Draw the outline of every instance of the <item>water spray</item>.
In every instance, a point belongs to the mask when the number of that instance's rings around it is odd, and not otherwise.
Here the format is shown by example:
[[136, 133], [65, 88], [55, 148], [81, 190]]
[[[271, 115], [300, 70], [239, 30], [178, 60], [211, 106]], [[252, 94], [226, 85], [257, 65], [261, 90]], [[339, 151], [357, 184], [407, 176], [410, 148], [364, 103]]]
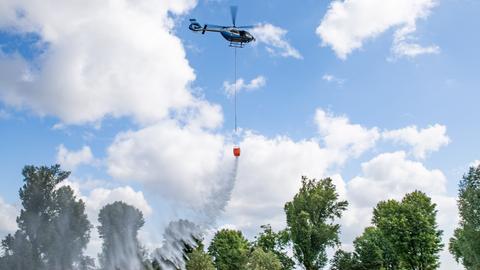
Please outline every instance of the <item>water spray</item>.
[[230, 199], [236, 180], [239, 160], [236, 157], [231, 168], [227, 170], [226, 181], [220, 181], [215, 185], [215, 189], [210, 194], [202, 208], [198, 210], [201, 218], [197, 224], [191, 221], [184, 219], [177, 220], [169, 223], [164, 233], [164, 241], [162, 247], [156, 250], [153, 254], [163, 269], [185, 269], [188, 258], [185, 252], [185, 247], [196, 248], [198, 244], [197, 241], [202, 239], [205, 232], [212, 229], [216, 224], [218, 217], [222, 214]]

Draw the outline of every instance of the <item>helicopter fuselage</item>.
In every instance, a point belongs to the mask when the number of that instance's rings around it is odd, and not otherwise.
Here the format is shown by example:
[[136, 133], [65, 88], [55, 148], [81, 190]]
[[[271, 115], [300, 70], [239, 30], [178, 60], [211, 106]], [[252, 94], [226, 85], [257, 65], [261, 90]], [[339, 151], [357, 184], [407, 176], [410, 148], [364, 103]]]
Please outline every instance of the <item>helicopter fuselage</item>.
[[234, 28], [231, 28], [225, 31], [221, 31], [220, 34], [227, 40], [231, 42], [238, 43], [248, 43], [255, 40], [255, 39], [252, 34], [251, 34], [247, 31]]
[[223, 38], [224, 38], [232, 44], [239, 44], [241, 45], [255, 40], [254, 36], [246, 30], [232, 26], [224, 26], [210, 25], [206, 24], [202, 27], [196, 20], [192, 19], [190, 24], [189, 29], [195, 32], [200, 32], [203, 34], [206, 32], [217, 32], [221, 34]]

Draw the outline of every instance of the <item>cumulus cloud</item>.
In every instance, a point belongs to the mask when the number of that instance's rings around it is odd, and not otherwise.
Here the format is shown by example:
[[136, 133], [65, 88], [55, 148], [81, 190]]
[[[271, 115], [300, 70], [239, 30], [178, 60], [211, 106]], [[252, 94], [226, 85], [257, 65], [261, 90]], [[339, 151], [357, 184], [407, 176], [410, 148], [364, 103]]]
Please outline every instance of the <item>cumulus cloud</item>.
[[416, 29], [416, 24], [418, 20], [427, 18], [438, 2], [435, 0], [407, 0], [403, 1], [389, 0], [335, 0], [330, 5], [325, 16], [316, 30], [317, 35], [321, 38], [324, 46], [331, 46], [339, 58], [344, 59], [356, 49], [360, 49], [367, 40], [372, 39], [391, 29], [395, 29], [392, 51], [396, 56], [406, 56], [413, 57], [421, 54], [430, 53], [439, 53], [439, 47], [435, 45], [424, 47], [415, 43], [415, 39], [412, 35]]
[[[99, 121], [107, 116], [119, 117], [130, 116], [141, 123], [150, 123], [167, 117], [170, 111], [196, 105], [197, 100], [189, 90], [189, 86], [195, 78], [194, 70], [189, 66], [182, 43], [178, 37], [174, 35], [174, 16], [184, 14], [195, 6], [196, 0], [156, 1], [152, 0], [99, 2], [90, 0], [79, 5], [59, 0], [50, 0], [41, 4], [23, 0], [19, 1], [7, 0], [0, 8], [0, 29], [14, 29], [15, 33], [36, 33], [39, 37], [38, 46], [42, 45], [45, 49], [36, 59], [33, 64], [17, 55], [0, 55], [0, 62], [0, 79], [0, 100], [12, 106], [27, 108], [40, 115], [52, 115], [60, 118], [62, 122], [78, 124]], [[17, 15], [20, 10], [22, 16]]]
[[86, 199], [86, 205], [89, 212], [96, 217], [98, 215], [98, 211], [104, 206], [111, 203], [118, 201], [122, 201], [135, 207], [142, 211], [145, 216], [151, 215], [152, 211], [152, 207], [148, 203], [144, 197], [143, 192], [134, 190], [128, 186], [110, 189], [102, 188], [97, 188], [92, 190]]
[[287, 30], [277, 26], [267, 23], [263, 23], [265, 24], [260, 24], [253, 28], [251, 32], [255, 37], [258, 42], [265, 44], [268, 52], [273, 55], [279, 55], [283, 57], [292, 57], [297, 59], [301, 59], [303, 58], [299, 51], [292, 46], [286, 39]]
[[234, 95], [236, 89], [237, 94], [242, 91], [253, 91], [265, 86], [266, 84], [266, 79], [265, 77], [260, 75], [253, 79], [249, 82], [245, 82], [243, 78], [238, 79], [235, 85], [235, 83], [231, 83], [227, 81], [224, 81], [223, 85], [225, 93], [230, 97]]
[[406, 159], [406, 153], [402, 151], [397, 152], [381, 154], [369, 161], [362, 164], [362, 176], [356, 177], [349, 181], [347, 185], [350, 197], [358, 206], [373, 206], [377, 201], [392, 198], [398, 199], [406, 193], [411, 192], [417, 189], [432, 194], [443, 194], [446, 190], [446, 179], [442, 172], [438, 170], [429, 170], [423, 166], [423, 164]]
[[390, 140], [396, 143], [406, 144], [412, 147], [412, 153], [416, 158], [423, 159], [430, 153], [438, 150], [442, 147], [448, 145], [450, 142], [450, 138], [446, 134], [446, 126], [437, 124], [420, 130], [415, 126], [411, 126], [400, 129], [388, 131], [384, 132], [382, 135], [384, 139]]
[[377, 128], [373, 128], [369, 129], [357, 124], [351, 124], [348, 118], [344, 116], [335, 116], [319, 108], [316, 112], [315, 119], [321, 138], [327, 148], [335, 150], [338, 152], [339, 157], [345, 159], [346, 153], [350, 153], [357, 158], [361, 154], [375, 145], [376, 141], [380, 138], [380, 134]]
[[17, 229], [16, 218], [18, 214], [18, 208], [13, 205], [9, 204], [4, 201], [2, 197], [0, 197], [0, 234], [1, 237], [9, 233], [13, 233]]
[[71, 151], [66, 148], [62, 143], [57, 149], [57, 156], [56, 161], [64, 168], [68, 170], [75, 170], [77, 166], [82, 165], [92, 164], [95, 160], [95, 159], [89, 146], [83, 146], [80, 150], [76, 151]]
[[211, 188], [216, 174], [221, 170], [222, 159], [225, 149], [223, 136], [190, 126], [182, 126], [172, 121], [166, 121], [135, 131], [124, 132], [118, 135], [108, 150], [107, 164], [109, 173], [117, 179], [134, 180], [141, 182], [159, 191], [167, 198], [194, 204], [202, 200]]
[[[152, 214], [152, 208], [146, 200], [142, 191], [135, 191], [132, 187], [128, 186], [109, 188], [98, 186], [98, 183], [93, 187], [89, 184], [85, 185], [85, 182], [75, 178], [70, 178], [58, 184], [58, 187], [67, 186], [71, 187], [76, 197], [81, 199], [85, 202], [86, 210], [90, 220], [93, 222], [97, 221], [98, 213], [103, 206], [118, 201], [122, 201], [135, 207], [142, 211], [145, 216], [148, 216]], [[93, 188], [86, 188], [86, 186], [92, 187]]]

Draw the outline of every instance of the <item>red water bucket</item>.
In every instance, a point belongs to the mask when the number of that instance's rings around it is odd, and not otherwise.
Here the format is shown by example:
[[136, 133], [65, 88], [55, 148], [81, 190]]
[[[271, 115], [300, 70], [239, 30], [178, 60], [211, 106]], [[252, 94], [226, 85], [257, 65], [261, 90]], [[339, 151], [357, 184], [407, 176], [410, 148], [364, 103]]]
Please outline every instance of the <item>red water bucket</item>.
[[239, 157], [240, 155], [240, 147], [236, 146], [233, 148], [233, 153], [235, 157]]

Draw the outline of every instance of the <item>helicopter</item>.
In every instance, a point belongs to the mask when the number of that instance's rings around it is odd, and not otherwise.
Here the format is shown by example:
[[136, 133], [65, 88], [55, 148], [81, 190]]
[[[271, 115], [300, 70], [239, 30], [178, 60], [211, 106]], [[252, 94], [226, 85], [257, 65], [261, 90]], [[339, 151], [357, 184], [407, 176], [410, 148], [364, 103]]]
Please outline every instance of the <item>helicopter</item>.
[[202, 27], [200, 23], [195, 19], [190, 19], [190, 23], [189, 28], [191, 31], [198, 32], [205, 34], [205, 32], [219, 32], [226, 40], [230, 42], [230, 47], [243, 48], [244, 44], [248, 43], [255, 40], [254, 36], [250, 33], [244, 29], [254, 28], [251, 26], [236, 26], [236, 20], [238, 8], [235, 6], [231, 6], [230, 9], [232, 21], [232, 26], [223, 26], [210, 24], [206, 24]]

